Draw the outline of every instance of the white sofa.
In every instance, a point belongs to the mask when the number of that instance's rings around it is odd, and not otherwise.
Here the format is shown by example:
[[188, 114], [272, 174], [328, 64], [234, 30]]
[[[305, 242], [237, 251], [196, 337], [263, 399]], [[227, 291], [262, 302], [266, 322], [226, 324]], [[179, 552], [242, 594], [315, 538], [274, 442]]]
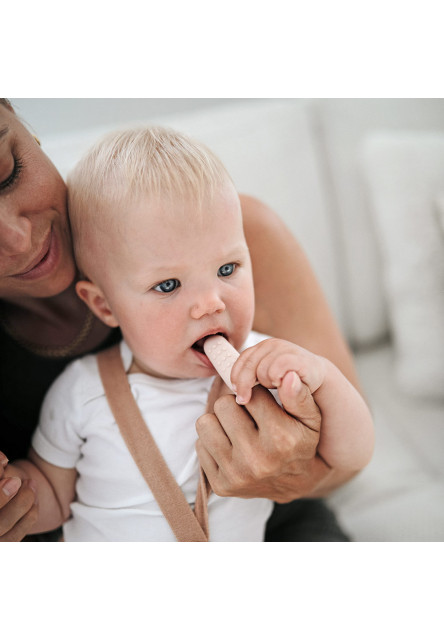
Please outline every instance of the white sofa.
[[[359, 476], [328, 498], [345, 530], [357, 541], [442, 541], [444, 537], [444, 404], [444, 100], [263, 100], [222, 100], [210, 106], [193, 100], [192, 109], [164, 115], [140, 108], [126, 124], [159, 123], [174, 126], [206, 142], [223, 159], [240, 191], [258, 196], [274, 208], [305, 247], [334, 312], [353, 350], [362, 384], [375, 417], [377, 441], [373, 460]], [[125, 104], [116, 117], [100, 128], [86, 124], [72, 132], [42, 135], [43, 146], [64, 176], [83, 150], [103, 132], [124, 124]], [[32, 114], [23, 114], [32, 122]]]

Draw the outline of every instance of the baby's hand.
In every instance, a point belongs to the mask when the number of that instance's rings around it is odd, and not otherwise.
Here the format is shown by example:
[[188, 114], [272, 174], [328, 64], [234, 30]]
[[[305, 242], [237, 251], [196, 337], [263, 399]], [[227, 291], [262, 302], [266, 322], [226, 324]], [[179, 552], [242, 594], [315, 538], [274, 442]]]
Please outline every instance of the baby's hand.
[[246, 404], [250, 401], [252, 389], [257, 381], [263, 386], [269, 389], [274, 388], [284, 391], [287, 398], [289, 393], [299, 391], [302, 382], [307, 386], [312, 394], [316, 392], [322, 384], [325, 378], [325, 360], [301, 347], [284, 340], [271, 338], [243, 351], [233, 367], [231, 374], [231, 380], [236, 393], [238, 404]]

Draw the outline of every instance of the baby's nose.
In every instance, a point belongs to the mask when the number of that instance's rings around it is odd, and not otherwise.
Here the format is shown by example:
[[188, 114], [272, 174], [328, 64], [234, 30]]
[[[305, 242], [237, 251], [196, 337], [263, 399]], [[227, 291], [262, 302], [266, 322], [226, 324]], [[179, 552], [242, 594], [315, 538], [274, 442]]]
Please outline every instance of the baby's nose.
[[199, 296], [198, 300], [194, 302], [191, 308], [191, 315], [193, 319], [198, 319], [206, 315], [211, 315], [225, 310], [226, 305], [216, 291], [207, 291]]

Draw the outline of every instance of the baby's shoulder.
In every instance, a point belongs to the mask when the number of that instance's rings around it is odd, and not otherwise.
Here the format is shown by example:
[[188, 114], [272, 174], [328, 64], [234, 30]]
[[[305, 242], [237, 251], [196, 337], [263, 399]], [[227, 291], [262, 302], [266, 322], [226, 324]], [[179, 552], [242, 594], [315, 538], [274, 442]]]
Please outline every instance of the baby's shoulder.
[[104, 394], [97, 363], [97, 357], [94, 355], [86, 355], [71, 362], [55, 380], [46, 395], [45, 402], [55, 404], [63, 403], [66, 409], [73, 409], [84, 405], [94, 398]]

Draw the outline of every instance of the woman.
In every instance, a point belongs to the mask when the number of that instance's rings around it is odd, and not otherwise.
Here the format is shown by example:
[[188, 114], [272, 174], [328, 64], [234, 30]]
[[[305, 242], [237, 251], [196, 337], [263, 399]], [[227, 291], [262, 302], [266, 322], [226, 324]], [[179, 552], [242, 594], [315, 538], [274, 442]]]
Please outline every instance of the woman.
[[[44, 394], [51, 383], [72, 358], [114, 343], [120, 337], [93, 317], [75, 294], [73, 284], [76, 274], [72, 252], [66, 205], [66, 189], [62, 179], [35, 139], [18, 119], [8, 101], [0, 101], [0, 322], [1, 366], [0, 448], [11, 460], [26, 454]], [[305, 425], [319, 418], [317, 408], [311, 398], [300, 398], [292, 412], [299, 420], [293, 419], [258, 389], [247, 411], [237, 406], [233, 399], [200, 426], [199, 447], [211, 455], [217, 448], [217, 433], [227, 421], [236, 422], [240, 442], [254, 420], [259, 430], [271, 428], [278, 437], [268, 439], [254, 454], [254, 465], [248, 451], [240, 449], [220, 472], [224, 483], [212, 487], [225, 495], [264, 496], [282, 502], [325, 494], [349, 478], [328, 468], [316, 454], [317, 435]], [[257, 307], [254, 329], [291, 340], [331, 359], [356, 386], [357, 382], [350, 354], [333, 319], [310, 267], [301, 249], [275, 214], [255, 199], [243, 195], [241, 199], [247, 240], [250, 247], [254, 272]], [[321, 501], [300, 501], [278, 506], [269, 523], [267, 540], [324, 539], [345, 539]], [[36, 515], [33, 488], [25, 481], [21, 486], [3, 477], [3, 463], [0, 467], [0, 540], [22, 540]], [[306, 532], [301, 524], [315, 522], [317, 531]]]

